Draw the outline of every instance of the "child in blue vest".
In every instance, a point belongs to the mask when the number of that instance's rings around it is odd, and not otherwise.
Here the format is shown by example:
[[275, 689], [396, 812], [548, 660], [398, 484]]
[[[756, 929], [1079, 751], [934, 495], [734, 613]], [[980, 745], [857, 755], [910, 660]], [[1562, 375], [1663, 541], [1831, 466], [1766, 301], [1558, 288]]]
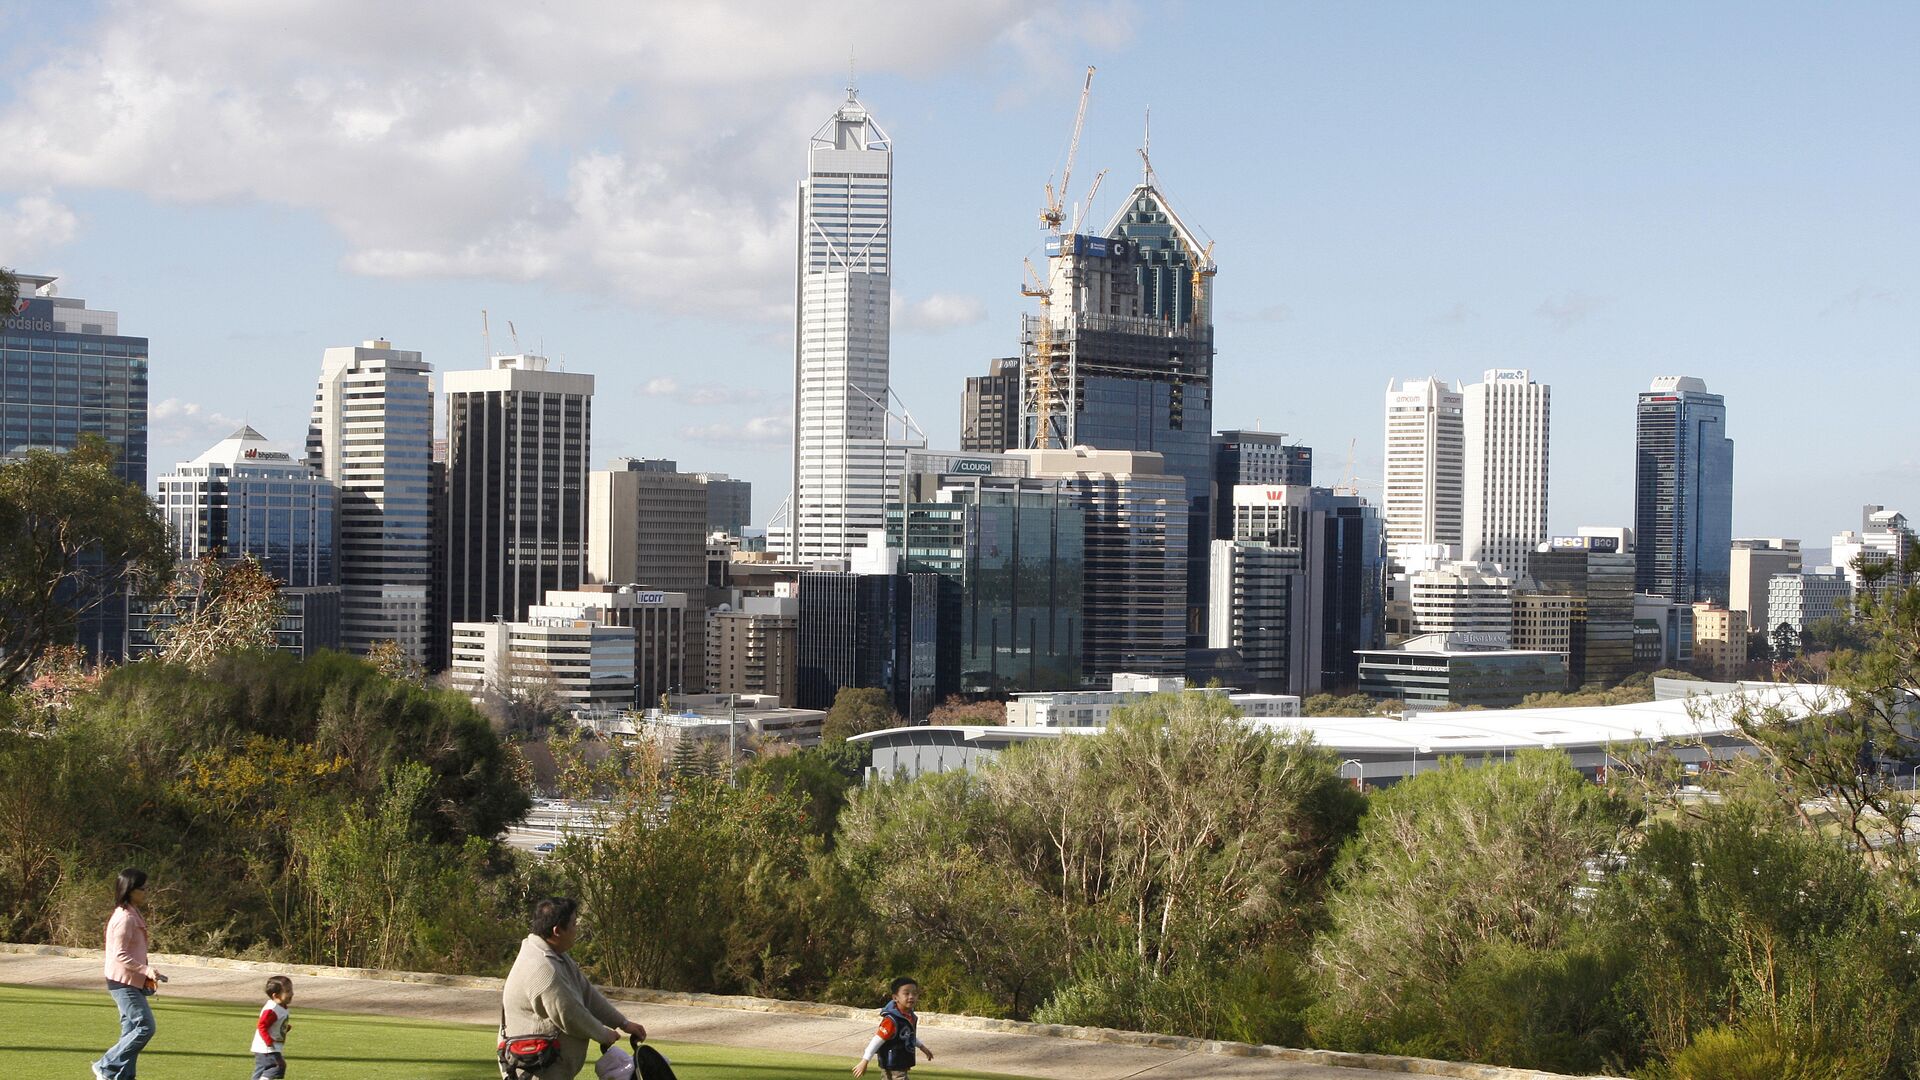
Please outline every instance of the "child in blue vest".
[[886, 1080], [908, 1080], [909, 1071], [915, 1063], [914, 1050], [919, 1049], [930, 1062], [935, 1054], [917, 1039], [917, 1019], [914, 1011], [919, 989], [917, 982], [910, 977], [895, 978], [890, 987], [891, 998], [882, 1009], [879, 1028], [851, 1072], [856, 1077], [864, 1075], [870, 1061], [877, 1056]]

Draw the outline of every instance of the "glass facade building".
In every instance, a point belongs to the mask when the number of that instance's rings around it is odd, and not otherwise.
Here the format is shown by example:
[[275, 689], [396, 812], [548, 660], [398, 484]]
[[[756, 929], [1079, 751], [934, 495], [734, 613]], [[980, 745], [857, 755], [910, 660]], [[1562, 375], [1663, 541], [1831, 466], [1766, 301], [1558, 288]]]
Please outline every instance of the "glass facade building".
[[[53, 277], [16, 273], [22, 295], [18, 309], [0, 314], [0, 458], [35, 449], [70, 450], [84, 433], [102, 436], [116, 449], [115, 470], [121, 478], [145, 490], [148, 478], [148, 339], [120, 335], [117, 313], [88, 309], [84, 300], [55, 295]], [[122, 657], [128, 611], [124, 596], [106, 599], [83, 616], [78, 629], [79, 644], [96, 658], [112, 660]]]
[[1724, 607], [1730, 600], [1734, 442], [1727, 437], [1724, 397], [1707, 392], [1704, 381], [1689, 377], [1662, 377], [1638, 397], [1636, 433], [1635, 535], [1636, 583], [1639, 592], [1670, 597], [1675, 602], [1711, 601]]
[[1085, 535], [1085, 517], [1058, 481], [953, 478], [933, 502], [913, 502], [890, 512], [890, 545], [902, 549], [908, 571], [938, 573], [956, 586], [959, 687], [962, 691], [995, 693], [1069, 689], [1080, 686]]
[[1242, 485], [1285, 486], [1310, 486], [1312, 481], [1313, 452], [1311, 447], [1286, 442], [1285, 434], [1253, 431], [1231, 430], [1217, 433], [1212, 438], [1212, 501], [1214, 516], [1211, 539], [1234, 539], [1232, 489]]
[[1555, 537], [1546, 551], [1535, 552], [1530, 561], [1531, 577], [1541, 593], [1571, 598], [1568, 676], [1576, 688], [1592, 683], [1614, 685], [1635, 670], [1635, 556], [1617, 553], [1617, 544], [1607, 537]]
[[848, 687], [884, 689], [893, 709], [911, 722], [921, 722], [941, 700], [957, 689], [954, 667], [954, 588], [950, 581], [935, 573], [883, 573], [803, 572], [798, 579], [797, 651], [798, 655], [797, 690], [800, 708], [830, 709], [839, 690]]

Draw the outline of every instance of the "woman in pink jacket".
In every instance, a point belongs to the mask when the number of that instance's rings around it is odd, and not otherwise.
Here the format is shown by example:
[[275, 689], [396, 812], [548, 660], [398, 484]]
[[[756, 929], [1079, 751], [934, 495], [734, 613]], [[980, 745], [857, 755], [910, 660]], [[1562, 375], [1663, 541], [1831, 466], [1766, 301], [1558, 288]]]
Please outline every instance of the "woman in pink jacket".
[[145, 905], [147, 874], [139, 868], [127, 868], [120, 873], [116, 883], [115, 908], [105, 932], [105, 973], [108, 989], [118, 1008], [122, 1034], [118, 1042], [90, 1066], [96, 1080], [136, 1080], [137, 1057], [156, 1031], [153, 1013], [146, 999], [156, 991], [158, 983], [166, 979], [149, 964], [147, 927], [141, 909]]

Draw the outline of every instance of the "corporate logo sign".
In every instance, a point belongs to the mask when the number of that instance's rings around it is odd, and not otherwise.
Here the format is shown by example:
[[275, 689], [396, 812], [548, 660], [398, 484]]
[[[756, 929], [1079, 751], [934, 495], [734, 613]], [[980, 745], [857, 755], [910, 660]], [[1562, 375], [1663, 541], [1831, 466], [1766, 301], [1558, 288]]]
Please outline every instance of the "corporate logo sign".
[[13, 310], [7, 313], [5, 319], [0, 321], [0, 327], [9, 330], [50, 333], [57, 331], [53, 318], [53, 305], [51, 300], [43, 298], [22, 297]]
[[977, 475], [990, 475], [993, 470], [993, 464], [990, 460], [970, 459], [951, 461], [950, 468], [951, 472], [958, 474]]

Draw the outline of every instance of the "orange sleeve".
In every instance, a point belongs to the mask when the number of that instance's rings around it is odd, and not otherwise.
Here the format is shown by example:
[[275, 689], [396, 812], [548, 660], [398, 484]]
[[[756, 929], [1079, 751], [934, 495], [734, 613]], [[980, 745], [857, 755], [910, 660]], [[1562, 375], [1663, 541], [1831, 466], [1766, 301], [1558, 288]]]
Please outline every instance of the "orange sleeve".
[[891, 1040], [897, 1031], [895, 1021], [890, 1017], [882, 1017], [877, 1032], [878, 1037], [884, 1040]]

